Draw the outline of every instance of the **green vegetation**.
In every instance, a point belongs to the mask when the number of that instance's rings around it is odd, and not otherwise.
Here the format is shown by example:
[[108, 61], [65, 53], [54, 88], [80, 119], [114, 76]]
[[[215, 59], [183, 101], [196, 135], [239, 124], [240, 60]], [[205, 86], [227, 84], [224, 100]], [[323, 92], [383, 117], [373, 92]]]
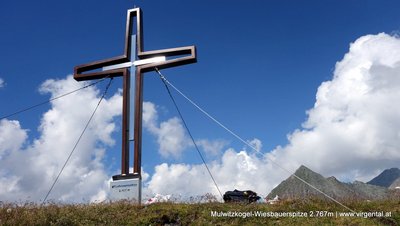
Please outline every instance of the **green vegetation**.
[[[334, 203], [321, 200], [298, 200], [294, 201], [285, 201], [272, 205], [255, 203], [251, 204], [245, 204], [231, 203], [227, 204], [214, 202], [190, 204], [184, 203], [159, 203], [146, 206], [141, 206], [128, 202], [116, 202], [112, 203], [63, 205], [59, 204], [48, 204], [44, 206], [33, 204], [18, 205], [14, 204], [0, 204], [0, 225], [262, 225], [377, 225], [400, 225], [400, 201], [349, 202], [344, 204], [357, 212], [371, 213], [376, 212], [391, 212], [391, 217], [336, 217], [337, 213], [349, 211]], [[246, 216], [246, 214], [268, 214], [275, 213], [298, 214], [302, 212], [307, 213], [308, 217], [266, 217]], [[236, 215], [236, 217], [220, 216], [221, 214], [227, 214]], [[218, 216], [212, 216], [212, 212]]]

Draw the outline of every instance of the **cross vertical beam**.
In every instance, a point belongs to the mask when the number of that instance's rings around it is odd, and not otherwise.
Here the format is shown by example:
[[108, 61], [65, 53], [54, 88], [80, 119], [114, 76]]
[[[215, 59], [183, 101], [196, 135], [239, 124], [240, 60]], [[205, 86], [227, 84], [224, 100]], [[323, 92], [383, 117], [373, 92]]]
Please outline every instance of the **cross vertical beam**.
[[122, 119], [122, 135], [121, 166], [121, 175], [129, 175], [129, 124], [130, 106], [129, 108], [130, 100], [130, 81], [131, 77], [130, 77], [128, 72], [126, 69], [126, 73], [123, 77], [123, 105], [122, 110], [123, 108]]
[[135, 92], [135, 104], [134, 121], [135, 119], [134, 126], [134, 132], [135, 130], [134, 137], [134, 164], [133, 173], [141, 175], [141, 161], [142, 139], [142, 126], [143, 104], [143, 76], [140, 69], [136, 70], [135, 80], [136, 78], [135, 85], [136, 83]]
[[[113, 176], [114, 180], [137, 178], [141, 179], [141, 162], [142, 140], [142, 125], [143, 103], [143, 87], [144, 73], [154, 71], [156, 68], [163, 69], [193, 63], [197, 62], [195, 46], [190, 46], [175, 48], [150, 51], [144, 51], [143, 42], [143, 37], [142, 12], [140, 8], [129, 9], [127, 15], [124, 54], [119, 56], [103, 60], [92, 62], [74, 67], [74, 78], [78, 81], [98, 79], [110, 77], [123, 77], [123, 101], [122, 124], [122, 139], [121, 162], [121, 174]], [[129, 125], [130, 117], [132, 112], [134, 116], [134, 160], [133, 173], [129, 173]], [[130, 111], [130, 98], [134, 98], [134, 112]], [[134, 97], [130, 97], [130, 89], [135, 88]], [[135, 80], [135, 87], [130, 87], [131, 78]], [[136, 42], [132, 43], [132, 36], [136, 36]], [[135, 68], [134, 78], [131, 77], [133, 68]], [[136, 49], [136, 54], [131, 53], [133, 49]], [[165, 57], [160, 61], [160, 56]], [[136, 17], [136, 24], [134, 22]]]

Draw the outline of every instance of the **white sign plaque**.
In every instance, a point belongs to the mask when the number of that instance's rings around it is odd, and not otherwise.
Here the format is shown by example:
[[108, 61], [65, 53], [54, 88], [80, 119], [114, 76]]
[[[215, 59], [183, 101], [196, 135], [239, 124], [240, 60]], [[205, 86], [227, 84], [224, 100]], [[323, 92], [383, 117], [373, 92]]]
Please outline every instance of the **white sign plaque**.
[[137, 178], [132, 178], [134, 179], [128, 179], [111, 181], [110, 184], [110, 199], [114, 201], [123, 200], [125, 200], [123, 199], [135, 201], [140, 203], [141, 200], [139, 200], [141, 196], [141, 179]]

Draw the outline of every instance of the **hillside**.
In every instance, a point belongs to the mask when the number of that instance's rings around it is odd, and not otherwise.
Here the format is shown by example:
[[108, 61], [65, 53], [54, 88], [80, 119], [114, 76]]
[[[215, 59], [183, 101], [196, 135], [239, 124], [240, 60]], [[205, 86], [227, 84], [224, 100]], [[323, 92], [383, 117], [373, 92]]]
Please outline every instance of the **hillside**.
[[389, 187], [389, 189], [393, 190], [396, 189], [400, 189], [400, 178], [396, 179]]
[[[389, 193], [388, 189], [378, 186], [363, 183], [357, 181], [353, 183], [344, 183], [339, 181], [334, 177], [325, 178], [321, 175], [302, 165], [294, 174], [332, 198], [342, 200], [349, 200], [353, 199], [366, 200], [380, 200], [389, 198], [390, 193]], [[292, 175], [276, 187], [271, 192], [267, 197], [272, 198], [277, 195], [282, 199], [303, 199], [312, 197], [325, 198], [325, 196], [319, 192]]]
[[[362, 216], [342, 217], [336, 215], [347, 211], [342, 207], [331, 202], [318, 200], [303, 200], [298, 202], [294, 201], [281, 202], [275, 205], [259, 204], [235, 204], [213, 203], [193, 204], [159, 203], [146, 206], [140, 206], [127, 202], [70, 205], [50, 204], [43, 206], [28, 204], [20, 206], [13, 204], [0, 203], [0, 225], [116, 225], [400, 225], [400, 206], [396, 201], [358, 202], [345, 202], [344, 204], [358, 213], [363, 213], [380, 211], [391, 214], [386, 217], [366, 217]], [[293, 217], [272, 215], [286, 213], [298, 214]], [[272, 214], [268, 217], [258, 216], [248, 214]]]

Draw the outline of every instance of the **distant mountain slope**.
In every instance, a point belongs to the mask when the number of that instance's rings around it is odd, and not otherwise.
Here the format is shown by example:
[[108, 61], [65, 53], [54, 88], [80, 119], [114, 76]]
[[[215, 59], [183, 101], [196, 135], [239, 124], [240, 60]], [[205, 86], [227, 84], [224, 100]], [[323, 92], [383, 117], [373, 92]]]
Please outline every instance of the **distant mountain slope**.
[[394, 189], [400, 189], [400, 177], [394, 181], [389, 187], [389, 189], [393, 190]]
[[[321, 175], [302, 165], [295, 173], [295, 175], [312, 185], [330, 197], [337, 199], [370, 199], [368, 200], [384, 199], [389, 196], [388, 189], [377, 186], [366, 184], [361, 182], [347, 183], [343, 183], [339, 181], [334, 177], [325, 178]], [[275, 187], [267, 197], [272, 198], [277, 195], [282, 199], [299, 199], [313, 197], [325, 198], [325, 196], [320, 192], [301, 181], [293, 175]]]
[[380, 174], [376, 177], [371, 180], [372, 181], [366, 182], [369, 184], [380, 186], [388, 188], [391, 186], [396, 179], [400, 178], [400, 169], [398, 168], [390, 168], [392, 169], [387, 169], [385, 170]]

